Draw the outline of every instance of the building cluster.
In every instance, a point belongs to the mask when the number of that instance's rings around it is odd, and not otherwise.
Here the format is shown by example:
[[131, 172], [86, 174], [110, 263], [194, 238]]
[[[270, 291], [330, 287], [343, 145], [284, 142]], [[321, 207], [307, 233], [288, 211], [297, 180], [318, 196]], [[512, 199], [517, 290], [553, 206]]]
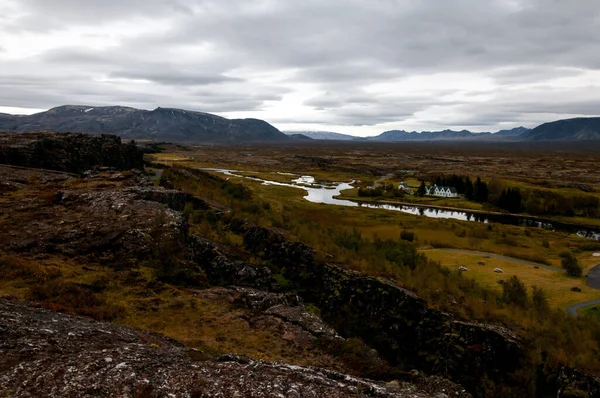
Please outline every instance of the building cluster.
[[450, 198], [454, 198], [458, 197], [458, 193], [456, 188], [452, 187], [432, 185], [424, 187], [427, 195], [434, 196]]

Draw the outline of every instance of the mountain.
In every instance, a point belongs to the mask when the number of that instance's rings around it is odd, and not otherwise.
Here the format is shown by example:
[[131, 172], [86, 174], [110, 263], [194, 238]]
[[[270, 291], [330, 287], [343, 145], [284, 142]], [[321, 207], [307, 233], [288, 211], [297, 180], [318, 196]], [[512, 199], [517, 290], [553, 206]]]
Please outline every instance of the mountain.
[[59, 132], [82, 132], [96, 134], [114, 134], [126, 139], [149, 139], [165, 141], [194, 143], [207, 142], [281, 141], [290, 139], [267, 122], [256, 119], [227, 119], [213, 114], [170, 108], [157, 108], [151, 111], [119, 106], [98, 107], [66, 105], [35, 114], [19, 116], [0, 114], [0, 130], [15, 132], [23, 132], [39, 130], [51, 130]]
[[310, 138], [318, 140], [355, 140], [359, 137], [357, 137], [350, 135], [332, 132], [324, 131], [284, 131], [285, 134], [290, 135], [301, 134]]
[[492, 133], [473, 133], [467, 130], [458, 131], [448, 130], [429, 132], [428, 131], [419, 133], [414, 131], [413, 132], [409, 132], [402, 130], [391, 130], [383, 133], [378, 136], [372, 137], [369, 140], [384, 141], [403, 141], [426, 140], [444, 140], [473, 139], [479, 139], [485, 136], [490, 136]]
[[512, 136], [518, 136], [526, 132], [531, 130], [531, 129], [521, 126], [508, 130], [501, 130], [495, 133], [494, 132], [494, 136], [505, 136], [503, 137]]
[[285, 134], [287, 135], [291, 138], [295, 140], [313, 140], [313, 138], [307, 136], [307, 135], [296, 133], [298, 134]]
[[572, 141], [595, 140], [600, 140], [600, 117], [594, 117], [590, 118], [577, 118], [560, 120], [543, 124], [525, 133], [521, 136], [523, 140], [532, 141]]
[[381, 141], [411, 141], [452, 140], [475, 140], [479, 141], [488, 140], [516, 140], [520, 139], [520, 135], [530, 130], [524, 127], [518, 127], [508, 130], [501, 130], [495, 133], [486, 132], [476, 133], [466, 130], [456, 131], [447, 129], [440, 131], [408, 132], [404, 130], [393, 130], [387, 131], [377, 136], [369, 137], [368, 140]]

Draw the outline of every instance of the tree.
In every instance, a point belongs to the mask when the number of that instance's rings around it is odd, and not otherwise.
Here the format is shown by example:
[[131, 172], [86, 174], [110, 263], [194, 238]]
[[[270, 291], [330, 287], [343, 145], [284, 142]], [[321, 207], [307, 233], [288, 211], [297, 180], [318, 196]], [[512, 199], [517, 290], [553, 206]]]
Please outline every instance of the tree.
[[421, 181], [421, 183], [416, 193], [416, 196], [422, 197], [425, 196], [426, 192], [426, 188], [425, 183], [424, 181]]
[[516, 276], [512, 276], [502, 285], [503, 291], [502, 300], [506, 303], [516, 305], [523, 308], [527, 307], [528, 298], [527, 294], [527, 290], [523, 282]]
[[474, 187], [470, 177], [467, 176], [466, 178], [465, 185], [465, 189], [464, 193], [466, 198], [469, 200], [473, 200], [474, 198]]
[[522, 205], [522, 196], [519, 188], [508, 188], [501, 192], [496, 203], [498, 207], [505, 209], [512, 213], [517, 213], [521, 211]]
[[486, 183], [481, 181], [483, 180], [478, 176], [474, 185], [473, 198], [475, 201], [480, 202], [486, 202], [488, 199], [488, 188]]
[[544, 314], [548, 312], [549, 306], [546, 295], [545, 291], [543, 289], [536, 286], [532, 286], [532, 301], [534, 309], [540, 314]]
[[578, 277], [582, 275], [582, 268], [579, 264], [577, 258], [569, 251], [565, 251], [560, 254], [561, 259], [562, 257], [561, 263], [563, 267], [569, 275], [573, 276]]

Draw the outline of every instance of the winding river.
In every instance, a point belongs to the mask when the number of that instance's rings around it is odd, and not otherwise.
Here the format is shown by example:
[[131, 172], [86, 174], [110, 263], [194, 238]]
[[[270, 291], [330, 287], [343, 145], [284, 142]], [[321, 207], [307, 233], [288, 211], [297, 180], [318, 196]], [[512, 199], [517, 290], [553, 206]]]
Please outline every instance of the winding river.
[[401, 212], [426, 217], [485, 223], [497, 223], [528, 227], [534, 227], [577, 234], [578, 236], [591, 239], [600, 239], [600, 228], [571, 224], [553, 220], [508, 214], [474, 212], [446, 209], [417, 205], [406, 205], [382, 203], [363, 202], [336, 198], [343, 190], [352, 189], [354, 181], [347, 183], [333, 183], [327, 184], [317, 183], [314, 177], [305, 175], [298, 175], [290, 173], [273, 173], [295, 177], [290, 184], [247, 175], [254, 173], [252, 172], [217, 168], [202, 168], [201, 170], [217, 172], [229, 176], [252, 180], [260, 182], [264, 185], [274, 185], [306, 190], [304, 199], [310, 202], [352, 207], [361, 207]]

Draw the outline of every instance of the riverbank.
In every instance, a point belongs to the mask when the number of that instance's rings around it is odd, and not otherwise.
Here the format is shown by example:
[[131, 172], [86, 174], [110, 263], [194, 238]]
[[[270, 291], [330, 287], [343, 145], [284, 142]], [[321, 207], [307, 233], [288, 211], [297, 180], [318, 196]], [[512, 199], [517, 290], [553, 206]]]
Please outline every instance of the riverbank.
[[[411, 208], [437, 210], [454, 213], [464, 213], [468, 221], [491, 222], [498, 222], [506, 224], [536, 227], [547, 229], [555, 229], [580, 234], [580, 236], [598, 240], [600, 237], [600, 225], [590, 224], [575, 222], [571, 222], [562, 217], [542, 217], [523, 214], [488, 211], [457, 207], [423, 204], [419, 204], [412, 202], [408, 202], [362, 198], [351, 197], [344, 195], [342, 190], [342, 194], [334, 198], [342, 200], [349, 200], [361, 204], [367, 204], [370, 206], [394, 206]], [[454, 217], [450, 215], [447, 217], [440, 216], [438, 212], [438, 217], [443, 218], [449, 218], [464, 219], [465, 217]], [[500, 218], [512, 219], [512, 222], [501, 222]], [[476, 216], [483, 216], [483, 219]], [[518, 222], [521, 220], [525, 222]]]

